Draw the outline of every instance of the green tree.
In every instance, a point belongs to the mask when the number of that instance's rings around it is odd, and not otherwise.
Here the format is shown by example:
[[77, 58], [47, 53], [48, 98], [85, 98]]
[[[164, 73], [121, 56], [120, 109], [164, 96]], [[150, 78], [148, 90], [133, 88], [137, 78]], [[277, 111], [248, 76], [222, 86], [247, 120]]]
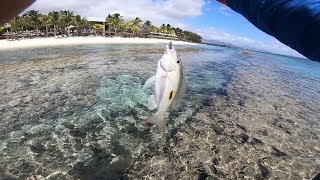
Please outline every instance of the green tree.
[[152, 22], [148, 20], [144, 22], [146, 23], [142, 24], [149, 29], [149, 31], [152, 26]]
[[86, 28], [92, 25], [90, 23], [87, 19], [88, 18], [83, 17], [80, 22], [80, 28], [84, 28], [83, 29], [84, 32]]
[[57, 29], [56, 29], [58, 25], [59, 21], [59, 16], [60, 16], [59, 12], [55, 11], [52, 11], [47, 14], [52, 17], [52, 22], [54, 30], [54, 36], [56, 36], [56, 33]]
[[29, 22], [30, 23], [27, 19], [27, 18], [22, 16], [18, 16], [16, 17], [9, 22], [11, 26], [11, 30], [16, 31], [23, 31], [26, 27], [27, 29], [28, 23], [30, 26]]
[[76, 15], [74, 18], [75, 22], [75, 25], [77, 29], [77, 37], [79, 34], [79, 32], [82, 24], [81, 23], [82, 19], [80, 15]]
[[132, 26], [133, 28], [132, 23], [131, 21], [128, 22], [123, 23], [119, 26], [118, 33], [119, 34], [123, 34], [121, 35], [129, 36], [127, 35], [133, 33], [133, 31]]
[[172, 27], [170, 26], [172, 25], [168, 24], [166, 26], [167, 31], [170, 31]]
[[109, 14], [106, 19], [106, 21], [110, 29], [112, 29], [115, 33], [116, 36], [117, 34], [117, 32], [122, 24], [123, 24], [124, 20], [123, 22], [123, 17], [118, 13], [116, 13], [112, 15]]
[[24, 20], [28, 21], [28, 22], [32, 29], [38, 30], [41, 25], [40, 19], [39, 18], [43, 15], [39, 13], [39, 12], [35, 10], [31, 10], [27, 12], [22, 16], [27, 19]]
[[131, 28], [134, 34], [138, 34], [137, 33], [140, 29], [142, 20], [138, 17], [135, 18], [135, 19], [131, 21]]
[[62, 26], [67, 32], [69, 37], [70, 35], [70, 29], [74, 24], [75, 26], [75, 17], [73, 11], [66, 10], [64, 11], [60, 11], [60, 16], [59, 21]]
[[44, 15], [40, 17], [39, 16], [39, 21], [40, 19], [41, 24], [45, 25], [46, 32], [46, 36], [48, 36], [48, 26], [51, 25], [53, 17], [49, 15]]
[[162, 24], [159, 29], [161, 33], [167, 33], [167, 26], [164, 24]]
[[159, 32], [159, 28], [153, 25], [151, 25], [149, 29], [151, 32]]
[[75, 24], [77, 28], [77, 36], [79, 32], [84, 31], [86, 27], [88, 27], [90, 23], [89, 22], [85, 17], [81, 17], [80, 15], [76, 15], [75, 18]]

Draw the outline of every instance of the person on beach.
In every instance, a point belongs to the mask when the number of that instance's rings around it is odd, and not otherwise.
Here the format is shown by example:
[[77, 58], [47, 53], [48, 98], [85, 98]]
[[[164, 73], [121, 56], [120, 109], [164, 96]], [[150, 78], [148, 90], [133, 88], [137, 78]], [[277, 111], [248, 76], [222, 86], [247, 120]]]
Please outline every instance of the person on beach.
[[[320, 61], [320, 0], [218, 0], [232, 9], [241, 14], [254, 25], [261, 30], [270, 35], [273, 36], [283, 43], [294, 49], [311, 60]], [[32, 4], [35, 0], [2, 0], [0, 8], [0, 26], [12, 18], [17, 15], [27, 7]]]

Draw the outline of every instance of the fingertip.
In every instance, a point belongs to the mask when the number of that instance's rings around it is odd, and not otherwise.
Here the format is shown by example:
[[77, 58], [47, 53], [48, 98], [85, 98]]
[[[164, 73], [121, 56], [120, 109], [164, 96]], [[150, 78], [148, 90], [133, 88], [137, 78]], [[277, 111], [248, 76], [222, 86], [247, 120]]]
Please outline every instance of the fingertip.
[[227, 5], [227, 0], [218, 0], [219, 2], [224, 4]]

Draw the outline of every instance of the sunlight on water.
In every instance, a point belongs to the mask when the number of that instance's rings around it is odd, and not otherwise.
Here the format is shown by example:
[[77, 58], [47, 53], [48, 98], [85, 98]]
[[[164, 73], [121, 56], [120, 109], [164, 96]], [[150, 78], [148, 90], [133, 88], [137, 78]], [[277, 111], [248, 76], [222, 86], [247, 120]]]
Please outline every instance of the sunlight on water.
[[102, 106], [105, 106], [104, 108], [102, 107], [101, 108], [107, 111], [111, 110], [120, 110], [125, 109], [132, 108], [139, 104], [145, 104], [147, 101], [147, 96], [146, 91], [143, 87], [142, 81], [136, 80], [138, 79], [129, 75], [122, 75], [114, 79], [108, 79], [101, 84], [101, 86], [97, 91], [97, 96]]

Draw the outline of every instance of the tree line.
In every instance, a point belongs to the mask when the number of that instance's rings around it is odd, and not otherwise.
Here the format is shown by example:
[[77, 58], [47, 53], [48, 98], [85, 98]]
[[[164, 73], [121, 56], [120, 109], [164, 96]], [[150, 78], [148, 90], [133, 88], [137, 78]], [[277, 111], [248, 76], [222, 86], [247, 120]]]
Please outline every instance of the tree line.
[[148, 20], [143, 22], [139, 17], [137, 17], [129, 21], [125, 21], [123, 17], [118, 13], [108, 15], [105, 20], [105, 24], [101, 24], [100, 22], [92, 22], [88, 21], [86, 17], [76, 14], [72, 11], [67, 10], [61, 11], [52, 11], [47, 14], [43, 14], [38, 11], [34, 10], [30, 10], [22, 15], [16, 17], [9, 22], [10, 26], [0, 28], [0, 33], [2, 34], [8, 31], [13, 32], [20, 32], [28, 30], [36, 31], [40, 32], [44, 32], [45, 36], [49, 36], [49, 32], [55, 36], [58, 34], [66, 34], [70, 37], [71, 32], [76, 33], [76, 35], [80, 35], [86, 32], [92, 31], [96, 34], [102, 35], [109, 34], [113, 34], [116, 36], [137, 36], [139, 31], [143, 27], [151, 32], [168, 34], [175, 35], [181, 40], [201, 43], [201, 37], [197, 34], [190, 31], [183, 30], [179, 28], [173, 27], [169, 24], [163, 24], [159, 27], [152, 24], [152, 22]]

